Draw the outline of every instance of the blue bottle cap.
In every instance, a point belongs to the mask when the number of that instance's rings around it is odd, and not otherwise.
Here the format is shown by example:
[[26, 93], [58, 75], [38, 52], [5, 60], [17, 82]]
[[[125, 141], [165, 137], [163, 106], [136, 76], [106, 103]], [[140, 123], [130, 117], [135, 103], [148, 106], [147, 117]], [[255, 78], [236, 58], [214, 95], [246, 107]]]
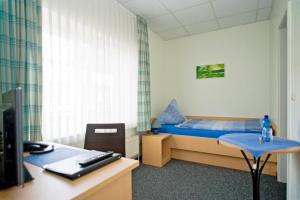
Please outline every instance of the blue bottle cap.
[[268, 119], [270, 117], [268, 115], [264, 115], [264, 118]]

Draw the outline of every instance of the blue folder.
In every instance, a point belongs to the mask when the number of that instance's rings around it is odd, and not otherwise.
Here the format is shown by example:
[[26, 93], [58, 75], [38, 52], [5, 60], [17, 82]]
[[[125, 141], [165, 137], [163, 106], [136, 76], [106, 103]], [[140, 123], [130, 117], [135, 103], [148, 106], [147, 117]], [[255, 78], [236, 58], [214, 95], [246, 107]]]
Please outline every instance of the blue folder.
[[42, 167], [49, 164], [66, 159], [67, 158], [78, 155], [87, 151], [88, 150], [72, 148], [62, 147], [58, 147], [60, 148], [55, 148], [54, 151], [48, 153], [42, 154], [32, 154], [24, 158], [24, 161], [39, 167]]

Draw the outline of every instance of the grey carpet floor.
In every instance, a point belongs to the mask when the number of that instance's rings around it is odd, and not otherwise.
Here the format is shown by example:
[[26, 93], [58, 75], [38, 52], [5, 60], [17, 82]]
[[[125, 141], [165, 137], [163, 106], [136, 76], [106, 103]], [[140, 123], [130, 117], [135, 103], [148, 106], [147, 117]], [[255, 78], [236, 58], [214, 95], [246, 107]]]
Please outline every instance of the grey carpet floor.
[[[177, 160], [171, 160], [168, 164], [161, 168], [154, 167], [146, 165], [142, 165], [133, 172], [133, 200], [224, 200], [252, 200], [252, 185], [250, 173], [242, 171], [212, 166]], [[281, 200], [286, 199], [286, 184], [277, 182], [276, 177], [264, 175], [261, 178], [261, 185], [260, 187], [262, 200]]]

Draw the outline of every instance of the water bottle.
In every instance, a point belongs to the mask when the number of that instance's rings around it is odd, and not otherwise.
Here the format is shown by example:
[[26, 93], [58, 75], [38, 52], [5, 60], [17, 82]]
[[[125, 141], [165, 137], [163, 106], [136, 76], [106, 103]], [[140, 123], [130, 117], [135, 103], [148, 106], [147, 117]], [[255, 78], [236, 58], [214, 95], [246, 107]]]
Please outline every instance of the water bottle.
[[262, 129], [262, 141], [265, 142], [266, 140], [267, 133], [267, 129], [268, 128], [264, 127]]
[[267, 129], [266, 128], [266, 124], [268, 120], [268, 115], [264, 115], [264, 118], [261, 119], [262, 135], [262, 141], [265, 141]]
[[264, 115], [264, 117], [265, 118], [261, 119], [261, 124], [262, 128], [266, 126], [265, 125], [269, 120], [269, 116], [268, 115]]
[[273, 131], [270, 125], [267, 129], [266, 127], [266, 136], [265, 141], [268, 142], [272, 142], [273, 140]]
[[271, 127], [271, 123], [269, 119], [269, 116], [267, 115], [265, 115], [261, 122], [262, 122], [262, 140], [265, 142], [271, 142], [273, 139], [273, 131]]

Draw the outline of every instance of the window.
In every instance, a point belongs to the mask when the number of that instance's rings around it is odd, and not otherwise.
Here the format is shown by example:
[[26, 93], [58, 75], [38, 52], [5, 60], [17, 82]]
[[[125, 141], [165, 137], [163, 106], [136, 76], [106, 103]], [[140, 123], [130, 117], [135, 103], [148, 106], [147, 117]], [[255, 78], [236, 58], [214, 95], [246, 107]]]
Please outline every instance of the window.
[[114, 1], [106, 0], [90, 0], [88, 4], [85, 0], [71, 0], [67, 1], [53, 0], [44, 0], [43, 5], [43, 100], [42, 132], [44, 140], [56, 141], [64, 143], [72, 143], [83, 138], [87, 123], [102, 123], [125, 122], [127, 128], [135, 128], [137, 121], [137, 76], [138, 48], [136, 36], [136, 17]]

